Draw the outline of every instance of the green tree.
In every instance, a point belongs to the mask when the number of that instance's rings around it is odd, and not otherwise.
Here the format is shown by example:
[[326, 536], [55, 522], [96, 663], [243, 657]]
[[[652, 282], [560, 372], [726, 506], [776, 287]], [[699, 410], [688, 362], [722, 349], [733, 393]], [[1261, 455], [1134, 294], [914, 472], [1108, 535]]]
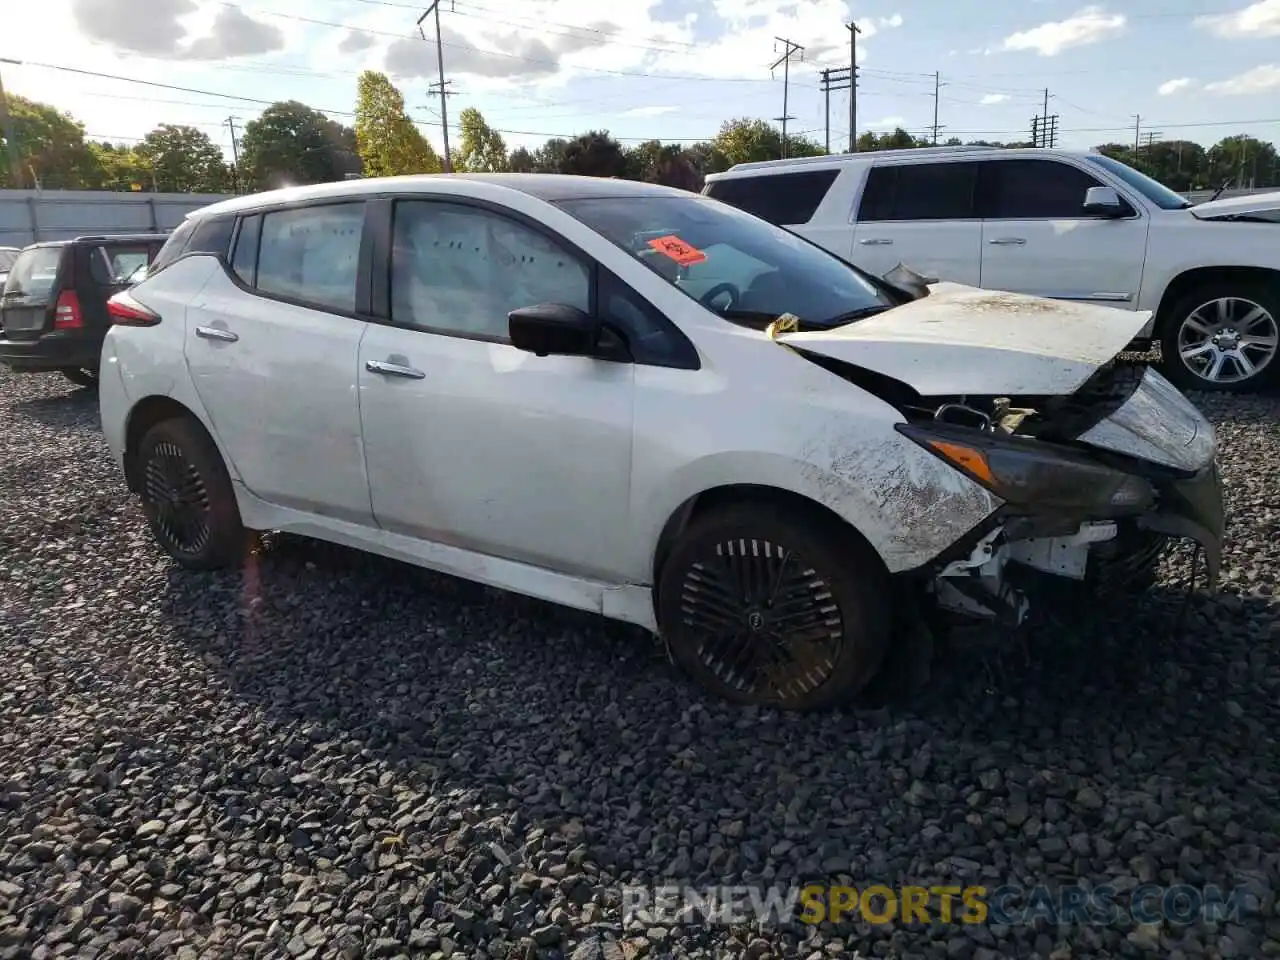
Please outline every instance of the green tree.
[[565, 154], [569, 141], [564, 138], [552, 138], [532, 154], [533, 171], [541, 173], [561, 173]]
[[679, 144], [664, 144], [656, 140], [649, 140], [628, 151], [629, 176], [634, 179], [695, 191], [701, 188], [702, 175], [689, 154]]
[[[740, 118], [724, 122], [712, 145], [730, 166], [741, 163], [778, 159], [783, 156], [783, 143], [780, 131], [765, 121], [758, 119]], [[816, 142], [803, 136], [789, 135], [787, 139], [786, 156], [791, 157], [823, 155], [826, 151]]]
[[606, 131], [589, 131], [568, 142], [560, 163], [560, 173], [602, 177], [626, 177], [628, 173], [628, 158], [621, 144]]
[[930, 141], [914, 137], [900, 126], [891, 132], [876, 134], [869, 131], [862, 134], [858, 137], [858, 147], [860, 152], [906, 149], [929, 146]]
[[535, 160], [533, 155], [527, 148], [519, 147], [511, 152], [508, 161], [508, 168], [511, 172], [522, 173], [529, 173], [536, 172]]
[[1206, 186], [1216, 187], [1229, 180], [1233, 186], [1263, 188], [1277, 185], [1279, 172], [1277, 161], [1277, 152], [1274, 145], [1247, 135], [1234, 135], [1221, 140], [1206, 151]]
[[155, 189], [162, 192], [197, 193], [223, 193], [230, 187], [230, 173], [221, 151], [206, 133], [193, 127], [164, 124], [149, 132], [134, 152], [149, 163]]
[[509, 169], [506, 143], [499, 133], [489, 126], [478, 109], [469, 107], [462, 110], [458, 120], [461, 130], [461, 142], [455, 158], [457, 170], [475, 172], [503, 172]]
[[439, 157], [406, 113], [403, 95], [384, 74], [366, 70], [358, 79], [355, 135], [356, 147], [363, 164], [365, 173], [371, 176], [389, 176], [440, 172], [442, 166]]
[[89, 144], [89, 149], [94, 155], [101, 174], [90, 186], [99, 189], [128, 192], [136, 188], [141, 191], [154, 191], [154, 185], [150, 160], [131, 146], [103, 141]]
[[307, 184], [341, 180], [345, 173], [359, 171], [359, 157], [355, 155], [345, 128], [333, 122], [319, 112], [297, 101], [283, 101], [267, 107], [259, 117], [246, 125], [240, 148], [240, 188], [269, 189], [292, 184]]
[[728, 159], [713, 142], [698, 142], [687, 148], [686, 155], [701, 177], [711, 174], [727, 170], [731, 165]]
[[22, 172], [24, 189], [39, 186], [50, 189], [83, 189], [101, 182], [104, 175], [98, 158], [85, 141], [84, 127], [70, 115], [47, 104], [10, 94], [8, 102], [12, 129]]

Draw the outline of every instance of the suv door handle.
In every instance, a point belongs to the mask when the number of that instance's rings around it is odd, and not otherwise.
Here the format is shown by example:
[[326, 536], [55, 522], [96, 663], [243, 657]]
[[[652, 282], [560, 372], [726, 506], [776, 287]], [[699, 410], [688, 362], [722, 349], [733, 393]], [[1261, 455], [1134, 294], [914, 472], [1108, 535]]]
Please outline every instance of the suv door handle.
[[865, 238], [858, 241], [862, 245], [893, 245], [893, 240], [888, 238]]
[[228, 342], [237, 342], [239, 338], [237, 334], [229, 330], [219, 328], [203, 326], [197, 326], [195, 329], [196, 336], [204, 339]]
[[420, 380], [425, 378], [425, 373], [412, 367], [383, 361], [368, 360], [365, 366], [368, 371], [384, 375]]
[[1003, 238], [993, 238], [987, 242], [992, 245], [1023, 245], [1027, 242], [1024, 238], [1016, 237], [1007, 237]]

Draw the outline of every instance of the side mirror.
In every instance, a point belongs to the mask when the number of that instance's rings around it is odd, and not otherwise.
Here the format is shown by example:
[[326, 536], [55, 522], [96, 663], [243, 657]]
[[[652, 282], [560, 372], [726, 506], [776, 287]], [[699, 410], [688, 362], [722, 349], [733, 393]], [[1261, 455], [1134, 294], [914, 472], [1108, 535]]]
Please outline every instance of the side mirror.
[[1088, 188], [1082, 209], [1086, 214], [1094, 216], [1113, 217], [1122, 217], [1125, 213], [1124, 206], [1118, 193], [1114, 188], [1105, 186]]
[[598, 357], [603, 326], [596, 318], [572, 306], [555, 303], [545, 303], [517, 309], [508, 313], [509, 329], [512, 344], [519, 349], [543, 357], [550, 355]]

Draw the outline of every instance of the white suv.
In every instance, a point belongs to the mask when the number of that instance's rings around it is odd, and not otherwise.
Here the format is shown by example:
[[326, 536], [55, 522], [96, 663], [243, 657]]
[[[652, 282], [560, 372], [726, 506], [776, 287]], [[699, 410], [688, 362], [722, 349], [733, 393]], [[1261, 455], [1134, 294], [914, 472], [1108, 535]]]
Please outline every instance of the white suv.
[[909, 292], [878, 282], [806, 240], [732, 207], [689, 192], [623, 181], [543, 175], [452, 175], [361, 180], [258, 194], [204, 208], [177, 230], [145, 280], [112, 299], [99, 388], [104, 436], [161, 545], [183, 565], [199, 568], [239, 563], [254, 531], [285, 530], [347, 545], [658, 630], [677, 661], [710, 688], [740, 701], [816, 707], [860, 689], [921, 610], [1021, 619], [1042, 576], [1109, 589], [1146, 583], [1167, 537], [1200, 541], [1216, 574], [1224, 523], [1212, 427], [1158, 372], [1114, 362], [1145, 316], [942, 284]]
[[1247, 196], [1196, 205], [1122, 162], [1094, 152], [953, 146], [741, 164], [709, 178], [703, 193], [785, 226], [878, 276], [900, 263], [929, 276], [984, 288], [1153, 312], [1139, 339], [1160, 341], [1164, 374], [1184, 389], [1237, 390], [1280, 383], [1280, 361], [1276, 360], [1280, 318], [1280, 192]]

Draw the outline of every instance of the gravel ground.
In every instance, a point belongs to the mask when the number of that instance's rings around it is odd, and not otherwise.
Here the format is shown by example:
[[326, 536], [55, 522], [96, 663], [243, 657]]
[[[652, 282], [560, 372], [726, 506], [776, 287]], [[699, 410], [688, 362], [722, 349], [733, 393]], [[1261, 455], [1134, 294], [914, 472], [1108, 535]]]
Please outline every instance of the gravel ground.
[[[650, 957], [1023, 956], [1251, 957], [1280, 954], [1280, 755], [1272, 733], [1280, 716], [1280, 619], [1274, 594], [1280, 557], [1280, 398], [1202, 400], [1220, 430], [1232, 520], [1222, 596], [1193, 598], [1181, 637], [1174, 632], [1186, 570], [1170, 563], [1159, 590], [1120, 620], [1083, 633], [1033, 634], [1020, 649], [948, 648], [928, 687], [908, 704], [808, 717], [739, 710], [701, 696], [635, 631], [327, 546], [279, 536], [245, 574], [180, 573], [156, 549], [104, 450], [93, 397], [52, 378], [0, 375], [0, 957], [565, 957], [586, 960]], [[862, 883], [1055, 883], [1069, 877], [1129, 890], [1137, 882], [1246, 885], [1246, 911], [1237, 921], [1154, 927], [1016, 926], [672, 927], [619, 929], [619, 885], [631, 882], [778, 883], [844, 875]]]

